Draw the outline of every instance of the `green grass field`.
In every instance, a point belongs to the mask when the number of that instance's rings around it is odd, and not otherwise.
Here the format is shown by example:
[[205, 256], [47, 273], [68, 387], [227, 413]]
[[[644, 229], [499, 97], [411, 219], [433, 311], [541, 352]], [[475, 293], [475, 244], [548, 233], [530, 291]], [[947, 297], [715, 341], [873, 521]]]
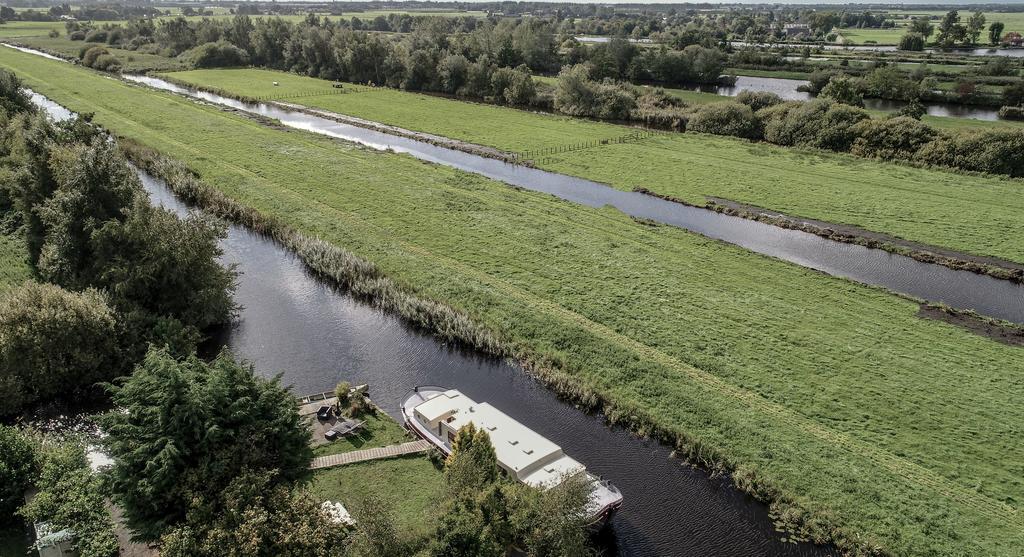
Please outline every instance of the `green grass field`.
[[[143, 90], [83, 69], [12, 51], [0, 51], [0, 63], [18, 72], [29, 86], [74, 110], [93, 112], [96, 123], [187, 162], [201, 177], [230, 196], [312, 236], [323, 238], [369, 259], [400, 284], [470, 314], [527, 353], [559, 361], [574, 385], [602, 393], [617, 415], [645, 416], [655, 425], [714, 450], [719, 459], [813, 512], [815, 517], [854, 537], [897, 553], [1014, 555], [1021, 548], [1024, 446], [1017, 441], [1024, 424], [1024, 361], [1019, 350], [942, 323], [917, 318], [917, 303], [668, 227], [643, 227], [613, 209], [589, 209], [397, 154], [372, 151], [303, 132], [275, 130], [237, 115], [170, 95]], [[772, 150], [721, 139], [690, 136], [662, 139], [634, 150], [610, 151], [601, 171], [620, 181], [610, 167], [638, 174], [658, 158], [666, 176], [710, 171], [767, 176], [783, 167], [795, 175], [821, 172], [818, 179], [835, 181], [837, 192], [871, 187], [852, 178], [881, 165]], [[973, 182], [953, 175], [960, 189], [1009, 187], [1002, 181]], [[905, 177], [900, 187], [909, 187], [920, 172], [895, 166], [885, 179]], [[686, 149], [700, 149], [702, 156], [679, 162]], [[586, 129], [605, 130], [605, 125], [578, 123]], [[955, 203], [960, 211], [970, 210], [967, 199]], [[999, 203], [1013, 203], [1005, 191]]]
[[0, 39], [9, 39], [22, 37], [39, 36], [47, 36], [50, 30], [55, 29], [63, 34], [65, 30], [64, 22], [32, 22], [10, 21], [0, 25]]
[[[1002, 12], [982, 11], [986, 19], [986, 27], [982, 39], [987, 39], [988, 26], [994, 22], [999, 21], [1005, 24], [1004, 33], [1014, 31], [1024, 33], [1024, 12]], [[888, 10], [888, 14], [903, 16], [917, 17], [925, 15], [940, 18], [931, 20], [932, 25], [937, 26], [941, 19], [948, 11], [938, 10]], [[972, 8], [966, 7], [958, 11], [962, 22], [964, 24], [973, 12]], [[893, 18], [899, 26], [906, 25], [909, 19]]]
[[321, 499], [340, 502], [359, 520], [357, 504], [361, 500], [369, 498], [385, 501], [394, 511], [398, 531], [410, 538], [424, 538], [431, 533], [435, 525], [435, 512], [443, 500], [443, 474], [425, 456], [412, 456], [358, 463], [322, 470], [315, 473], [309, 487], [312, 495]]
[[[1024, 204], [1021, 194], [1024, 182], [1002, 178], [987, 178], [880, 163], [840, 154], [814, 153], [733, 139], [692, 134], [668, 134], [633, 143], [606, 145], [598, 148], [553, 155], [545, 168], [592, 179], [627, 190], [640, 186], [702, 205], [707, 196], [722, 197], [810, 218], [855, 225], [917, 241], [1024, 262], [1024, 237], [1004, 233], [1020, 227]], [[287, 99], [303, 104], [512, 151], [532, 150], [624, 135], [632, 129], [621, 126], [377, 88], [369, 92]], [[174, 78], [250, 96], [283, 95], [331, 88], [330, 82], [285, 73], [260, 70], [203, 70], [171, 74]]]

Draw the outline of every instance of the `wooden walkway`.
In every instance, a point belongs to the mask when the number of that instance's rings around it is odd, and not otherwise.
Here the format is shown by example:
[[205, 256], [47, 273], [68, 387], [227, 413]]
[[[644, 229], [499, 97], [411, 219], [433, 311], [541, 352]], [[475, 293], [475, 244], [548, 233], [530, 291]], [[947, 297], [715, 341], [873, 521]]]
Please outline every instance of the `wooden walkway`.
[[424, 439], [400, 444], [323, 456], [316, 457], [311, 461], [310, 469], [320, 469], [372, 460], [389, 458], [428, 451], [431, 445]]

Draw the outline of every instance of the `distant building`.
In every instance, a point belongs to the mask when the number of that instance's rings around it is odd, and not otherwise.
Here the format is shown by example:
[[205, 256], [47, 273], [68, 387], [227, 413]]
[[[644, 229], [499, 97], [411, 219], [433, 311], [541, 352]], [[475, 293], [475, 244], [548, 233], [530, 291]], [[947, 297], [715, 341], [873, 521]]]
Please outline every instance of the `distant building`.
[[1003, 36], [1001, 43], [1004, 45], [1018, 47], [1024, 46], [1024, 36], [1017, 32], [1010, 32]]
[[800, 35], [804, 35], [810, 33], [810, 28], [808, 24], [794, 23], [786, 24], [783, 26], [783, 30], [787, 37], [791, 38]]

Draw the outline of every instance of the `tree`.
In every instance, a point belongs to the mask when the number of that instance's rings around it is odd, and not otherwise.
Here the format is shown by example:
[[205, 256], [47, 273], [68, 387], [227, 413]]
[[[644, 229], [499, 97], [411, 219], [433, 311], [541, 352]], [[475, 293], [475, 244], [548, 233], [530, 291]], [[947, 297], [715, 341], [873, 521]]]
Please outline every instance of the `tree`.
[[34, 210], [39, 214], [43, 231], [43, 241], [37, 267], [42, 278], [70, 289], [78, 290], [92, 285], [96, 279], [95, 258], [89, 242], [92, 234], [107, 222], [124, 218], [126, 210], [137, 196], [143, 195], [137, 175], [112, 142], [96, 137], [90, 145], [72, 145], [52, 147], [48, 163], [57, 189]]
[[123, 509], [128, 523], [142, 540], [155, 540], [184, 522], [190, 505], [197, 495], [212, 499], [231, 485], [232, 481], [245, 472], [276, 471], [268, 485], [292, 482], [306, 474], [311, 457], [308, 426], [296, 411], [296, 400], [275, 378], [270, 380], [255, 376], [251, 366], [239, 364], [225, 352], [208, 364], [194, 356], [178, 361], [162, 349], [151, 349], [133, 375], [119, 386], [110, 386], [116, 408], [99, 420], [108, 435], [103, 442], [115, 463], [108, 476], [113, 498]]
[[294, 494], [285, 486], [274, 483], [274, 471], [254, 472], [247, 471], [230, 482], [224, 491], [210, 498], [210, 494], [202, 492], [194, 494], [185, 522], [161, 538], [161, 556], [168, 557], [339, 557], [345, 555], [347, 533], [340, 525], [332, 523], [311, 494], [304, 493]]
[[990, 45], [995, 46], [999, 44], [1002, 37], [1002, 33], [1005, 27], [1003, 23], [998, 21], [992, 23], [989, 28], [988, 36]]
[[445, 463], [444, 475], [449, 490], [452, 494], [477, 493], [498, 480], [499, 472], [496, 455], [488, 434], [485, 430], [477, 430], [472, 422], [459, 429], [452, 444], [452, 450]]
[[411, 554], [409, 544], [402, 540], [397, 526], [393, 509], [379, 498], [365, 497], [355, 501], [353, 507], [353, 513], [356, 518], [356, 532], [352, 535], [350, 544], [351, 554], [363, 557], [404, 557]]
[[986, 19], [982, 11], [975, 11], [968, 20], [966, 35], [969, 37], [971, 44], [977, 44], [982, 32], [985, 27]]
[[198, 331], [229, 320], [236, 308], [231, 295], [235, 285], [235, 271], [220, 265], [216, 259], [222, 254], [218, 241], [226, 233], [223, 224], [203, 215], [192, 215], [182, 220], [166, 209], [150, 205], [146, 199], [136, 197], [124, 220], [109, 221], [91, 235], [90, 242], [92, 284], [109, 292], [112, 304], [126, 312], [140, 310], [149, 316], [173, 318]]
[[927, 112], [926, 107], [921, 103], [919, 99], [915, 98], [910, 100], [907, 104], [899, 109], [895, 114], [896, 117], [905, 116], [912, 118], [919, 121]]
[[438, 526], [431, 544], [431, 555], [438, 557], [497, 557], [505, 555], [501, 544], [491, 533], [489, 524], [474, 500], [458, 499], [446, 507], [440, 517]]
[[923, 51], [925, 44], [925, 38], [922, 34], [914, 32], [908, 32], [901, 37], [899, 45], [899, 50], [914, 51]]
[[837, 77], [830, 80], [828, 84], [821, 90], [820, 97], [829, 98], [837, 102], [859, 107], [863, 107], [863, 96], [859, 91], [855, 81], [846, 77]]
[[950, 10], [943, 18], [938, 28], [937, 42], [944, 48], [952, 47], [955, 43], [964, 39], [967, 31], [965, 27], [960, 24], [960, 18], [957, 10]]
[[926, 39], [930, 37], [934, 30], [934, 26], [930, 22], [927, 16], [918, 17], [913, 18], [909, 26], [909, 32], [919, 33]]
[[16, 428], [0, 424], [0, 527], [7, 525], [10, 520], [14, 518], [14, 513], [24, 502], [24, 494], [31, 484], [36, 471], [36, 456], [35, 445], [25, 433]]
[[119, 329], [116, 317], [102, 293], [91, 289], [77, 293], [64, 290], [57, 286], [29, 281], [7, 294], [0, 303], [0, 415], [12, 414], [27, 404], [112, 379], [124, 371], [120, 360]]

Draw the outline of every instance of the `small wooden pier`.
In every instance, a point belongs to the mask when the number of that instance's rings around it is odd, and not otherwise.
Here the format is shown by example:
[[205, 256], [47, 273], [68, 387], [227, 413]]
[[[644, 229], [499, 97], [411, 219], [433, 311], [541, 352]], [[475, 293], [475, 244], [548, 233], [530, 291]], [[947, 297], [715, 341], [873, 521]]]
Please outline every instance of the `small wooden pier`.
[[314, 470], [373, 460], [390, 458], [428, 451], [431, 445], [426, 440], [418, 440], [399, 444], [387, 446], [316, 457], [311, 461], [310, 468]]

